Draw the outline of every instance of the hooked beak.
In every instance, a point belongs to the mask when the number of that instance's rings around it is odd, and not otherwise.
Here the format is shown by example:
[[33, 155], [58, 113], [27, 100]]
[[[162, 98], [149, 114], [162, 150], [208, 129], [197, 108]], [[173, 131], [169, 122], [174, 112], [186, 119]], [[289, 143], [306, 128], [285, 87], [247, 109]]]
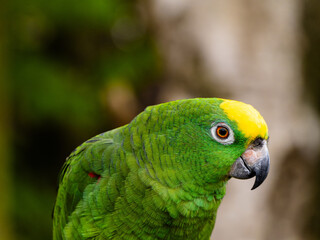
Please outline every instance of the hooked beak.
[[251, 190], [256, 188], [261, 185], [266, 178], [268, 174], [270, 165], [270, 161], [269, 154], [267, 146], [267, 141], [260, 138], [257, 138], [253, 143], [249, 145], [245, 152], [238, 158], [236, 160], [232, 166], [230, 171], [229, 176], [240, 179], [248, 179], [256, 176], [255, 182]]

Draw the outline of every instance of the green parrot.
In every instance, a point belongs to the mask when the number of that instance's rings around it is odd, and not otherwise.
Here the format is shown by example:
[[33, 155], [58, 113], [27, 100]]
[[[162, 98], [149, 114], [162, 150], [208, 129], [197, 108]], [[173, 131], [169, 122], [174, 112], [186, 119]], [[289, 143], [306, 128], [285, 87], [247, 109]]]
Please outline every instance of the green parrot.
[[259, 186], [267, 177], [270, 163], [267, 145], [268, 139], [268, 128], [262, 116], [250, 105], [241, 102], [216, 98], [197, 98], [170, 102], [148, 107], [128, 124], [113, 130], [97, 135], [76, 148], [67, 159], [61, 174], [59, 188], [53, 215], [53, 240], [86, 239], [105, 240], [109, 239], [142, 240], [171, 239], [209, 240], [214, 226], [217, 210], [225, 193], [227, 181], [232, 177], [242, 179], [256, 177], [253, 189]]

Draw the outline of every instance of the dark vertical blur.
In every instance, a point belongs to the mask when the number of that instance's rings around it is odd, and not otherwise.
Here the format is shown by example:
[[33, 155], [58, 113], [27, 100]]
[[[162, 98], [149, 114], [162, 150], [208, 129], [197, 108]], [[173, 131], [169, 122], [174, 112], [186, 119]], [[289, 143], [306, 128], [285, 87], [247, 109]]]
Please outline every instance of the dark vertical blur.
[[11, 113], [10, 104], [8, 91], [7, 72], [7, 56], [8, 52], [7, 50], [6, 25], [4, 24], [5, 20], [4, 16], [6, 8], [6, 4], [2, 4], [2, 6], [0, 9], [0, 41], [0, 239], [12, 239], [12, 226], [13, 220], [11, 214], [12, 204], [11, 206], [12, 198], [12, 175], [11, 140], [11, 132], [12, 128], [11, 119]]
[[315, 106], [320, 113], [320, 99], [319, 95], [320, 83], [319, 81], [320, 77], [320, 67], [319, 69], [320, 61], [320, 14], [320, 2], [315, 0], [310, 0], [306, 1], [305, 0], [303, 19], [304, 41], [304, 66], [304, 75], [306, 82], [306, 95], [307, 99], [312, 101]]
[[[320, 113], [320, 97], [319, 93], [320, 89], [320, 81], [319, 83], [320, 75], [320, 2], [316, 0], [309, 0], [304, 2], [303, 26], [304, 34], [305, 34], [303, 67], [306, 86], [305, 96], [307, 100], [311, 101], [316, 110]], [[317, 167], [310, 170], [312, 178], [311, 184], [313, 191], [312, 200], [308, 210], [309, 216], [304, 227], [305, 235], [305, 239], [320, 239], [320, 204], [319, 206], [320, 198], [320, 176], [319, 172], [320, 168], [320, 149], [318, 149], [318, 156], [314, 156], [317, 158]]]
[[[0, 200], [0, 239], [51, 239], [52, 232], [51, 214], [56, 193], [58, 173], [66, 157], [78, 144], [97, 134], [128, 122], [146, 105], [153, 104], [153, 96], [144, 94], [153, 88], [160, 72], [156, 48], [147, 25], [143, 18], [143, 11], [136, 1], [116, 0], [51, 1], [39, 0], [22, 1], [12, 0], [1, 6], [0, 21], [0, 101], [0, 120], [1, 124], [0, 135], [0, 185], [1, 189]], [[7, 133], [12, 126], [13, 131], [11, 141]], [[11, 209], [12, 225], [9, 220], [8, 209]], [[11, 225], [14, 235], [9, 237], [9, 229]], [[9, 200], [13, 198], [12, 207], [8, 208]], [[10, 147], [12, 151], [12, 158], [8, 157]], [[10, 178], [9, 169], [13, 170]], [[7, 116], [13, 116], [9, 121]], [[4, 39], [7, 44], [4, 48]]]

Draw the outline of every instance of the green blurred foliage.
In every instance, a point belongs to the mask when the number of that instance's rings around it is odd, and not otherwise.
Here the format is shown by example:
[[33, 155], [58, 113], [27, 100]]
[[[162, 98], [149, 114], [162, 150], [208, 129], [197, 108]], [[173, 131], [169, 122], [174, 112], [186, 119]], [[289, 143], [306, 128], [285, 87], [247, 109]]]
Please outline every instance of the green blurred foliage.
[[[15, 239], [51, 239], [51, 212], [53, 208], [59, 170], [69, 152], [87, 138], [116, 126], [110, 112], [106, 112], [104, 100], [108, 83], [120, 79], [130, 85], [134, 95], [138, 96], [156, 81], [161, 71], [157, 50], [147, 25], [142, 19], [137, 1], [86, 0], [78, 1], [73, 0], [65, 1], [57, 0], [53, 1], [37, 0], [24, 1], [20, 0], [12, 0], [3, 5], [7, 54], [7, 70], [9, 89], [9, 96], [13, 117], [13, 174], [12, 172], [14, 200], [12, 212]], [[146, 104], [140, 101], [150, 101], [146, 99], [139, 99], [141, 107]]]
[[8, 7], [9, 28], [10, 62], [13, 94], [19, 114], [29, 121], [40, 121], [44, 118], [49, 118], [63, 123], [71, 121], [70, 125], [76, 124], [76, 127], [95, 125], [99, 115], [98, 102], [99, 90], [105, 81], [115, 78], [126, 79], [139, 87], [146, 81], [151, 79], [156, 69], [155, 56], [155, 49], [148, 36], [146, 28], [140, 20], [136, 10], [134, 1], [87, 0], [83, 1], [52, 1], [34, 0], [27, 3], [17, 0], [13, 0]]

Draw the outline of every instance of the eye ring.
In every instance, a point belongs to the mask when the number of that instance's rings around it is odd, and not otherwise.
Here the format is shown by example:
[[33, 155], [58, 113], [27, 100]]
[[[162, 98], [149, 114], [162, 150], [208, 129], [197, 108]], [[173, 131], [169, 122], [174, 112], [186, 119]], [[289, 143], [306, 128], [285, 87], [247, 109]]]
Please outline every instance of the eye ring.
[[227, 124], [223, 122], [215, 122], [217, 123], [213, 123], [213, 125], [211, 129], [211, 134], [214, 140], [224, 145], [229, 145], [233, 143], [235, 139], [234, 138], [234, 133], [230, 126]]

